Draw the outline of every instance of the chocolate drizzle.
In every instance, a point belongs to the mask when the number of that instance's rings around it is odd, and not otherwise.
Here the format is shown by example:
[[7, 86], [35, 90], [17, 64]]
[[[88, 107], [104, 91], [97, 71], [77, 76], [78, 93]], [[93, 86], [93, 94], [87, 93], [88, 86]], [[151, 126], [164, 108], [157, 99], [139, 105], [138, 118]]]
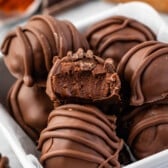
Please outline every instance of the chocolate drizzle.
[[37, 141], [39, 137], [40, 132], [46, 127], [47, 123], [47, 119], [50, 112], [53, 108], [52, 103], [49, 99], [47, 95], [45, 93], [45, 88], [39, 88], [36, 86], [31, 87], [27, 87], [23, 82], [22, 80], [17, 80], [13, 85], [10, 90], [8, 94], [8, 101], [9, 111], [14, 118], [18, 123], [28, 134], [34, 141]]
[[148, 41], [150, 42], [145, 42], [136, 46], [129, 51], [123, 58], [120, 63], [117, 71], [119, 75], [123, 81], [123, 85], [127, 82], [130, 88], [126, 88], [129, 89], [131, 93], [130, 104], [135, 106], [144, 104], [145, 103], [152, 103], [157, 101], [161, 101], [167, 98], [168, 94], [168, 87], [167, 72], [168, 63], [167, 59], [168, 51], [168, 45], [160, 42], [154, 41]]
[[117, 65], [124, 54], [131, 48], [137, 44], [146, 41], [155, 39], [155, 36], [151, 30], [147, 27], [141, 23], [133, 19], [122, 16], [116, 16], [109, 18], [99, 22], [87, 29], [86, 36], [91, 47], [96, 53], [100, 55], [104, 58], [110, 57], [113, 58], [116, 64]]
[[45, 83], [47, 75], [52, 66], [52, 60], [54, 56], [62, 57], [66, 55], [69, 50], [76, 51], [80, 47], [85, 48], [83, 49], [88, 49], [88, 45], [85, 39], [76, 29], [70, 22], [66, 21], [61, 21], [57, 20], [50, 16], [46, 15], [36, 15], [31, 18], [24, 27], [19, 27], [13, 32], [8, 34], [4, 40], [1, 47], [1, 52], [5, 55], [4, 59], [7, 66], [9, 70], [14, 76], [18, 78], [22, 77], [24, 81], [27, 86], [31, 86], [35, 83], [45, 86]]
[[[69, 167], [73, 166], [78, 167], [78, 162], [72, 163], [70, 159], [81, 160], [81, 164], [80, 167], [87, 167], [83, 163], [88, 161], [90, 166], [97, 165], [95, 166], [100, 168], [107, 167], [105, 168], [115, 167], [120, 167], [118, 160], [119, 151], [120, 151], [123, 145], [123, 141], [116, 136], [115, 131], [115, 123], [116, 119], [114, 116], [110, 123], [102, 113], [97, 108], [90, 106], [84, 106], [72, 104], [68, 104], [57, 108], [51, 112], [48, 120], [48, 124], [47, 128], [42, 131], [39, 141], [39, 148], [42, 149], [42, 155], [40, 159], [42, 164], [46, 166], [50, 159], [54, 158], [56, 164], [57, 158], [63, 157], [65, 163], [56, 166], [61, 167], [66, 163]], [[91, 140], [95, 138], [95, 143]], [[60, 144], [61, 148], [57, 146]], [[80, 150], [78, 148], [82, 146]], [[50, 145], [51, 141], [53, 143]], [[63, 141], [63, 145], [61, 144]]]
[[165, 149], [167, 149], [168, 145], [167, 140], [168, 140], [165, 134], [167, 134], [168, 130], [167, 131], [168, 117], [168, 113], [167, 115], [168, 109], [168, 105], [166, 104], [159, 104], [157, 105], [143, 106], [135, 109], [135, 110], [123, 117], [123, 124], [124, 122], [126, 126], [127, 124], [128, 137], [127, 142], [130, 147], [137, 158], [140, 159], [148, 156], [161, 151]]

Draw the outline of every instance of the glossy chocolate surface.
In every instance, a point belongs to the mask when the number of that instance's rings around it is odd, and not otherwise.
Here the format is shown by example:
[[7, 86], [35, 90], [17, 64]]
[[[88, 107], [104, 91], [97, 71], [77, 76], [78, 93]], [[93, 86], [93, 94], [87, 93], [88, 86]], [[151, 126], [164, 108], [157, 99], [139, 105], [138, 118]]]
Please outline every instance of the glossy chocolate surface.
[[123, 117], [123, 121], [122, 121], [125, 126], [124, 126], [128, 134], [127, 142], [131, 149], [133, 153], [136, 157], [137, 159], [141, 159], [151, 155], [159, 152], [168, 148], [168, 135], [167, 137], [168, 131], [168, 104], [159, 104], [157, 105], [153, 105], [136, 108], [135, 110]]
[[104, 102], [108, 102], [112, 103], [120, 100], [119, 92], [120, 90], [120, 81], [118, 76], [115, 72], [113, 62], [110, 58], [106, 60], [94, 55], [91, 50], [86, 51], [80, 49], [75, 53], [69, 52], [66, 56], [61, 59], [57, 58], [56, 59], [52, 68], [48, 76], [47, 83], [47, 93], [53, 101], [59, 99], [65, 103], [69, 102], [72, 103], [83, 103]]
[[91, 106], [86, 106], [71, 104], [67, 104], [57, 108], [51, 112], [48, 120], [48, 124], [47, 128], [42, 131], [40, 136], [39, 143], [39, 148], [42, 149], [42, 152], [40, 160], [44, 167], [45, 168], [55, 168], [55, 165], [60, 168], [103, 168], [107, 168], [114, 167], [119, 168], [120, 164], [118, 158], [119, 153], [123, 146], [123, 141], [116, 136], [115, 130], [116, 126], [115, 124], [116, 120], [115, 116], [111, 117], [110, 123], [103, 113], [95, 107]]
[[51, 111], [53, 107], [52, 103], [49, 98], [46, 94], [45, 92], [45, 88], [40, 88], [35, 85], [32, 87], [27, 87], [21, 80], [17, 80], [11, 88], [9, 92], [8, 97], [9, 110], [11, 114], [18, 123], [27, 133], [34, 141], [37, 141], [39, 137], [40, 132], [46, 127], [47, 123], [48, 116]]
[[144, 104], [145, 103], [154, 103], [158, 101], [164, 101], [167, 99], [168, 95], [168, 44], [159, 42], [157, 41], [149, 41], [140, 44], [131, 49], [122, 59], [118, 67], [117, 71], [122, 81], [122, 85], [128, 85], [128, 88], [125, 88], [125, 90], [130, 90], [130, 104], [135, 106]]
[[88, 49], [88, 44], [86, 40], [69, 21], [60, 21], [55, 19], [55, 18], [48, 15], [36, 15], [29, 19], [26, 25], [22, 27], [18, 27], [13, 31], [8, 33], [1, 46], [1, 50], [4, 55], [4, 59], [7, 66], [11, 74], [17, 78], [23, 78], [24, 83], [28, 86], [32, 86], [35, 83], [40, 85], [45, 86], [46, 79], [49, 71], [52, 66], [52, 60], [54, 56], [64, 57], [69, 50], [76, 51], [80, 47], [85, 48], [83, 49]]
[[116, 66], [117, 66], [123, 56], [129, 49], [138, 44], [145, 41], [151, 40], [155, 40], [156, 37], [150, 29], [141, 23], [133, 19], [122, 16], [114, 16], [107, 19], [100, 21], [97, 23], [88, 28], [86, 32], [86, 36], [90, 45], [91, 49], [93, 49], [96, 54], [101, 56], [104, 58], [112, 58], [114, 61]]

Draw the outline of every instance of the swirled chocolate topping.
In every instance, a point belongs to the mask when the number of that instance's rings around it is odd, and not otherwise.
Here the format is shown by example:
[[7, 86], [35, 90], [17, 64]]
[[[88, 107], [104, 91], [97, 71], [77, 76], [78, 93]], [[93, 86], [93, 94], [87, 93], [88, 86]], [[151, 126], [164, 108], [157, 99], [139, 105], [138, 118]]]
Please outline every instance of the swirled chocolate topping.
[[52, 68], [48, 76], [47, 83], [47, 93], [53, 101], [59, 99], [64, 102], [77, 103], [107, 102], [113, 103], [113, 102], [119, 101], [120, 81], [118, 75], [114, 71], [114, 67], [113, 62], [110, 58], [106, 60], [94, 55], [90, 49], [86, 53], [83, 49], [79, 49], [76, 53], [68, 52], [67, 56], [60, 59], [56, 58]]
[[64, 57], [69, 50], [76, 51], [80, 47], [88, 50], [88, 44], [86, 40], [77, 30], [70, 22], [57, 20], [53, 17], [46, 15], [37, 15], [30, 18], [30, 19], [25, 26], [21, 27], [17, 27], [15, 31], [9, 33], [4, 40], [1, 47], [1, 50], [4, 55], [4, 59], [7, 66], [12, 75], [18, 78], [23, 78], [24, 82], [27, 86], [31, 86], [35, 83], [40, 85], [45, 86], [46, 79], [49, 71], [52, 65], [53, 56]]
[[127, 51], [134, 46], [142, 42], [150, 40], [155, 40], [155, 36], [153, 32], [147, 27], [141, 23], [133, 19], [122, 16], [114, 16], [97, 23], [88, 28], [86, 32], [86, 36], [90, 45], [91, 49], [98, 55], [102, 56], [104, 58], [111, 58], [114, 60], [116, 67], [120, 61], [120, 60]]
[[3, 156], [0, 154], [0, 168], [9, 168], [9, 162], [8, 158]]
[[123, 82], [122, 83], [124, 88], [124, 85], [128, 85], [128, 88], [124, 89], [130, 91], [130, 104], [135, 106], [144, 104], [145, 103], [153, 103], [157, 101], [162, 101], [168, 97], [168, 80], [167, 76], [168, 72], [168, 44], [163, 43], [155, 41], [149, 41], [140, 44], [136, 46], [127, 52], [127, 53], [122, 59], [118, 67], [117, 71]]
[[91, 106], [86, 106], [71, 104], [60, 106], [51, 112], [48, 120], [48, 124], [47, 128], [42, 131], [40, 136], [39, 143], [39, 147], [42, 151], [40, 160], [45, 168], [54, 168], [56, 164], [58, 168], [64, 168], [99, 168], [107, 168], [114, 167], [119, 168], [120, 166], [118, 159], [119, 153], [123, 145], [123, 141], [117, 137], [115, 132], [116, 124], [115, 126], [116, 117], [111, 118], [111, 122], [108, 121], [104, 114], [95, 107]]
[[153, 154], [157, 153], [168, 148], [168, 137], [166, 136], [168, 132], [168, 104], [160, 104], [156, 105], [153, 105], [136, 108], [135, 110], [130, 113], [127, 114], [123, 119], [122, 123], [124, 123], [124, 127], [128, 132], [128, 137], [127, 142], [137, 159], [141, 159]]
[[41, 131], [46, 127], [47, 123], [48, 116], [51, 111], [53, 107], [52, 103], [49, 98], [46, 94], [45, 92], [45, 88], [39, 87], [38, 88], [35, 84], [33, 87], [28, 87], [24, 84], [22, 80], [17, 80], [11, 88], [8, 94], [8, 98], [9, 110], [11, 114], [18, 123], [27, 133], [34, 141], [37, 141], [39, 137]]

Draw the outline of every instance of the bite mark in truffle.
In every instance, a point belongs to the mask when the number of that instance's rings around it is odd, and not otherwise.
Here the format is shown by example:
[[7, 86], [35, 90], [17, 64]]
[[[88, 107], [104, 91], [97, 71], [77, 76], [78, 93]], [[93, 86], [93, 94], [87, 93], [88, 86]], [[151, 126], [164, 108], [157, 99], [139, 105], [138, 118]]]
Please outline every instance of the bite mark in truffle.
[[53, 66], [48, 76], [47, 83], [47, 94], [50, 96], [51, 100], [59, 99], [61, 101], [74, 103], [78, 102], [82, 103], [103, 102], [108, 102], [112, 103], [120, 100], [119, 94], [120, 88], [120, 81], [118, 75], [114, 71], [114, 67], [112, 59], [103, 60], [103, 59], [99, 57], [94, 55], [90, 49], [86, 53], [83, 49], [79, 49], [76, 53], [69, 52], [66, 56], [61, 59], [56, 58]]

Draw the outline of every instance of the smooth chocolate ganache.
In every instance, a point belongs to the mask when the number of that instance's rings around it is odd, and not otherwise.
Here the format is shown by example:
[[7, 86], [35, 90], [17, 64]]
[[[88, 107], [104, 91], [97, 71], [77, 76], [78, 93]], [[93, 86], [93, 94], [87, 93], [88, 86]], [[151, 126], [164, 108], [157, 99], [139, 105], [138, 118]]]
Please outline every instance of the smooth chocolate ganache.
[[47, 122], [48, 116], [51, 111], [53, 107], [52, 103], [49, 98], [46, 94], [45, 92], [45, 88], [39, 87], [38, 88], [35, 84], [33, 87], [27, 87], [22, 80], [17, 80], [13, 85], [9, 91], [8, 96], [9, 111], [14, 118], [18, 123], [27, 133], [34, 141], [37, 141], [39, 137], [41, 131], [47, 126]]
[[18, 27], [12, 32], [8, 33], [1, 46], [1, 50], [4, 55], [4, 59], [7, 66], [11, 74], [17, 78], [22, 78], [24, 82], [27, 86], [31, 86], [35, 83], [40, 85], [45, 86], [46, 79], [49, 71], [52, 66], [52, 62], [53, 56], [57, 56], [62, 57], [66, 55], [67, 51], [71, 50], [74, 51], [81, 47], [81, 48], [88, 49], [88, 44], [86, 40], [70, 22], [66, 21], [61, 21], [54, 18], [48, 15], [36, 15], [29, 19], [26, 25], [22, 27]]
[[129, 49], [138, 44], [142, 42], [151, 40], [155, 40], [156, 38], [152, 30], [143, 24], [133, 19], [122, 16], [114, 16], [107, 19], [100, 21], [97, 23], [88, 28], [86, 32], [86, 36], [92, 50], [94, 50], [95, 54], [102, 56], [104, 58], [111, 58], [114, 60], [116, 67], [120, 61], [122, 57]]
[[120, 90], [120, 81], [118, 76], [114, 69], [113, 61], [109, 58], [105, 60], [97, 56], [95, 56], [91, 50], [85, 51], [80, 48], [76, 53], [68, 52], [66, 56], [60, 59], [56, 57], [52, 68], [48, 75], [47, 84], [47, 93], [50, 97], [52, 101], [59, 100], [64, 103], [84, 103], [101, 102], [112, 103], [120, 100], [119, 92]]
[[[130, 50], [127, 53], [122, 59], [118, 67], [117, 71], [122, 81], [122, 90], [126, 90], [130, 92], [126, 93], [130, 95], [130, 104], [136, 106], [141, 105], [145, 103], [154, 103], [158, 101], [165, 101], [168, 97], [168, 44], [156, 41], [149, 41], [140, 44], [134, 47]], [[124, 87], [127, 86], [127, 88]]]
[[9, 161], [7, 157], [3, 156], [0, 154], [0, 168], [9, 168]]
[[115, 132], [116, 124], [115, 126], [116, 117], [111, 118], [111, 123], [100, 110], [93, 106], [85, 106], [74, 104], [68, 104], [66, 105], [60, 106], [51, 112], [48, 121], [48, 126], [41, 133], [38, 146], [42, 151], [40, 160], [44, 168], [55, 168], [56, 165], [59, 168], [110, 168], [112, 167], [119, 168], [120, 164], [118, 160], [119, 153], [123, 146], [123, 140], [117, 137]]
[[159, 152], [163, 150], [168, 149], [168, 135], [167, 137], [168, 131], [168, 104], [159, 104], [155, 105], [145, 106], [137, 108], [131, 112], [124, 116], [121, 124], [123, 124], [123, 131], [126, 131], [128, 134], [126, 142], [127, 142], [136, 158], [141, 159], [151, 155]]

